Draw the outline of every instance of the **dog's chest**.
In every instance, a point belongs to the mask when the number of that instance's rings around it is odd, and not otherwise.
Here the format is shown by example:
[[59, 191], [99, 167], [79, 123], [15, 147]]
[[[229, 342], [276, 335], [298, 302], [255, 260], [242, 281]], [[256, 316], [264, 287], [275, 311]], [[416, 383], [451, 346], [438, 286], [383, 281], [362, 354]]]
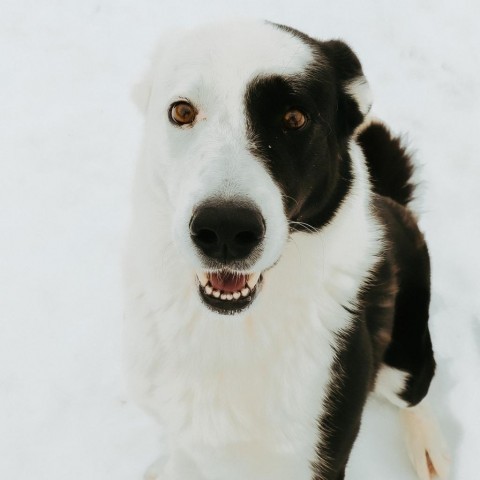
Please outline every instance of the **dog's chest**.
[[[301, 306], [296, 304], [290, 309], [271, 311], [268, 318], [249, 317], [239, 321], [233, 318], [210, 320], [194, 319], [174, 333], [158, 330], [158, 338], [174, 335], [168, 343], [159, 342], [153, 349], [156, 353], [141, 373], [144, 380], [143, 394], [147, 403], [160, 419], [177, 444], [189, 451], [204, 471], [221, 472], [222, 464], [231, 471], [232, 465], [238, 464], [243, 474], [254, 478], [261, 469], [280, 472], [296, 471], [296, 479], [310, 478], [310, 463], [315, 457], [315, 448], [320, 440], [318, 420], [325, 412], [323, 401], [331, 380], [331, 367], [333, 362], [332, 333], [322, 326], [317, 306], [311, 303]], [[163, 317], [161, 325], [171, 324]]]

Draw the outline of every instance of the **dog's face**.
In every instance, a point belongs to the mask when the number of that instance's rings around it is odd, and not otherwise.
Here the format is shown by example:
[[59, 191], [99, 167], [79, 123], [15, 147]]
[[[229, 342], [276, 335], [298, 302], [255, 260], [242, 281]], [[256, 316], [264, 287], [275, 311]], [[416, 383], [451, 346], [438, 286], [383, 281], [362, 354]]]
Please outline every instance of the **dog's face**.
[[162, 45], [152, 77], [148, 100], [146, 149], [152, 185], [162, 191], [171, 209], [173, 241], [196, 275], [199, 297], [207, 308], [222, 314], [243, 312], [260, 295], [264, 272], [272, 268], [279, 259], [292, 231], [315, 232], [331, 220], [349, 190], [353, 176], [348, 148], [350, 137], [370, 107], [367, 85], [357, 58], [347, 46], [340, 42], [319, 42], [286, 27], [260, 22], [244, 22], [200, 29], [181, 35], [175, 35]]

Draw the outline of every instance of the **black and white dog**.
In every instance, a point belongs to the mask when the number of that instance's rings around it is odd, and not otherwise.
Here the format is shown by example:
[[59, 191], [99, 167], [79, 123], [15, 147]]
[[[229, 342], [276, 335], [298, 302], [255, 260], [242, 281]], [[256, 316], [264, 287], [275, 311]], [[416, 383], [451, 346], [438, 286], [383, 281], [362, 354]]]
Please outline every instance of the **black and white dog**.
[[430, 277], [427, 247], [408, 205], [413, 193], [411, 158], [383, 124], [366, 120], [371, 104], [369, 88], [356, 55], [341, 41], [320, 42], [293, 29], [271, 23], [245, 21], [204, 27], [168, 36], [161, 45], [148, 78], [137, 90], [137, 100], [146, 106], [146, 131], [135, 183], [133, 215], [126, 266], [127, 294], [126, 351], [129, 382], [135, 399], [161, 423], [168, 438], [168, 454], [149, 469], [145, 478], [164, 480], [342, 480], [368, 394], [375, 390], [400, 408], [410, 453], [420, 479], [447, 476], [448, 460], [437, 426], [424, 400], [435, 368], [428, 326]]

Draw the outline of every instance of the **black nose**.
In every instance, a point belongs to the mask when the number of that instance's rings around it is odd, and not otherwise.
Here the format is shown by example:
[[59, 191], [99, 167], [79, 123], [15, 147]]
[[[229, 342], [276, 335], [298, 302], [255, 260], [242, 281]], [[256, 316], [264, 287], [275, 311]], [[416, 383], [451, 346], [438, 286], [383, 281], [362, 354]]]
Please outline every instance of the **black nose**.
[[249, 205], [228, 203], [217, 204], [207, 203], [199, 206], [195, 211], [190, 223], [190, 229], [191, 237], [196, 246], [207, 256], [223, 263], [246, 258], [261, 242], [265, 233], [265, 224], [261, 213], [255, 208]]

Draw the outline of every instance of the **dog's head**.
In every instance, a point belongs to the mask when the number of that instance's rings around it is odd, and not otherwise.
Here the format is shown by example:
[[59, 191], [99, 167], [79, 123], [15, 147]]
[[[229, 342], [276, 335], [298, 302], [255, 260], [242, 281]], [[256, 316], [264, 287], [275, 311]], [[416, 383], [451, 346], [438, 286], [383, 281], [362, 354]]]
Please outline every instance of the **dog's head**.
[[199, 296], [207, 307], [219, 313], [238, 313], [250, 306], [261, 292], [263, 273], [274, 266], [279, 259], [292, 232], [316, 232], [331, 220], [350, 189], [353, 174], [348, 145], [353, 132], [370, 108], [369, 90], [358, 60], [350, 48], [340, 41], [320, 42], [290, 28], [265, 22], [239, 22], [218, 26], [208, 26], [182, 34], [171, 35], [160, 47], [148, 85], [143, 91], [146, 102], [147, 127], [145, 152], [152, 187], [162, 191], [171, 212], [173, 242], [196, 274]]

